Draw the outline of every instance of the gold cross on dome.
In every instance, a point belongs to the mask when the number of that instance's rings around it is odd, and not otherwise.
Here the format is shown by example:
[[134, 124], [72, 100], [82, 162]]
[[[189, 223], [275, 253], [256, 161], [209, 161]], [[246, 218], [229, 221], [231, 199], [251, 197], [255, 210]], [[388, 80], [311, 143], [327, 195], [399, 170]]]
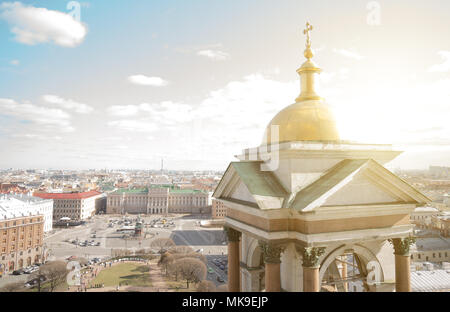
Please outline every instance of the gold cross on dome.
[[310, 30], [311, 31], [313, 30], [313, 26], [308, 22], [306, 24], [306, 28], [303, 32], [306, 36], [306, 46], [309, 47], [311, 46], [310, 34]]

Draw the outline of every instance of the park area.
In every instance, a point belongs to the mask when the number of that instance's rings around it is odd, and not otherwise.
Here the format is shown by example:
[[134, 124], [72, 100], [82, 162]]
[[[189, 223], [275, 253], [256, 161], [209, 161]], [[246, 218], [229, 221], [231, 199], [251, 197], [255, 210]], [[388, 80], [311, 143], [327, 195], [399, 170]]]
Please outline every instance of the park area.
[[133, 263], [122, 263], [118, 264], [106, 269], [102, 270], [98, 275], [92, 282], [92, 284], [98, 284], [106, 286], [104, 287], [115, 286], [130, 285], [135, 286], [148, 287], [152, 286], [152, 285], [149, 273], [149, 266], [137, 263]]
[[[141, 262], [133, 262], [131, 261], [115, 263], [111, 266], [100, 271], [96, 277], [88, 282], [89, 287], [87, 291], [141, 291], [162, 292], [185, 291], [195, 291], [196, 289], [193, 284], [187, 289], [185, 281], [173, 281], [162, 274], [161, 269], [158, 265], [158, 259], [150, 260], [148, 264], [144, 264]], [[97, 288], [95, 286], [101, 285], [101, 287]]]

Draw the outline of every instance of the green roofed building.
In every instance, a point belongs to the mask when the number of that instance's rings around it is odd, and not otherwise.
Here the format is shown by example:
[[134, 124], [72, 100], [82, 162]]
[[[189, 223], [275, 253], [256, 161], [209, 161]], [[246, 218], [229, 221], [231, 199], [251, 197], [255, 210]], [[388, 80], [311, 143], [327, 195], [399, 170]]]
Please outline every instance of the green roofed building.
[[107, 213], [114, 214], [123, 214], [127, 213], [134, 214], [154, 214], [177, 213], [209, 213], [211, 209], [210, 204], [210, 194], [199, 190], [183, 189], [174, 186], [162, 185], [152, 185], [146, 188], [126, 189], [119, 189], [108, 195], [107, 204]]

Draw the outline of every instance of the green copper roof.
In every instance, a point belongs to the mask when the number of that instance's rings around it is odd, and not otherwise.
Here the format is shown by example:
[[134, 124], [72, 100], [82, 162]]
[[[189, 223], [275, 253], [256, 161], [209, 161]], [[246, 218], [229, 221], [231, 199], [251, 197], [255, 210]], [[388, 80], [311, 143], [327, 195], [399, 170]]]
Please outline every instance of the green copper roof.
[[127, 189], [123, 188], [124, 189], [119, 189], [114, 192], [114, 194], [133, 193], [148, 193], [148, 188], [131, 189]]
[[[170, 193], [182, 193], [187, 194], [202, 193], [206, 193], [200, 190], [184, 189], [180, 189], [173, 186], [157, 185], [152, 185], [151, 188], [169, 188]], [[124, 189], [119, 189], [114, 192], [114, 194], [121, 194], [126, 193], [124, 194], [135, 193], [148, 193], [149, 189], [148, 188], [144, 188], [132, 189], [122, 188]]]
[[199, 193], [206, 193], [200, 190], [183, 189], [170, 188], [170, 193], [184, 193], [188, 194]]
[[240, 162], [233, 162], [230, 164], [235, 170], [252, 195], [268, 196], [279, 197], [284, 197], [288, 195], [287, 191], [283, 187], [278, 181], [272, 172], [268, 171], [261, 171], [261, 161], [242, 161]]

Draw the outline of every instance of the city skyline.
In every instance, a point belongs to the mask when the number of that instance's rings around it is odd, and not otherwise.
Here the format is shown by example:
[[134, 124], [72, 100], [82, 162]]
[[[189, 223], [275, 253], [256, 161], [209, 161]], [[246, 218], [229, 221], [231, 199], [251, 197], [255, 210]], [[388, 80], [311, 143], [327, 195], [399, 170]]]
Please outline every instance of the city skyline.
[[0, 9], [0, 144], [8, 148], [0, 160], [0, 168], [110, 169], [121, 168], [140, 169], [147, 168], [158, 169], [162, 157], [168, 170], [225, 170], [228, 162], [245, 148], [260, 145], [265, 127], [276, 112], [293, 103], [300, 91], [299, 78], [295, 71], [303, 60], [304, 38], [301, 31], [307, 19], [313, 24], [312, 43], [315, 54], [314, 61], [322, 68], [320, 93], [334, 110], [341, 139], [366, 143], [393, 143], [394, 149], [406, 151], [390, 164], [391, 168], [424, 169], [431, 165], [450, 166], [450, 129], [445, 112], [450, 93], [450, 39], [445, 33], [450, 24], [444, 13], [450, 4], [440, 0], [425, 4], [415, 1], [351, 1], [344, 3], [326, 2], [336, 15], [323, 15], [323, 5], [304, 1], [286, 1], [275, 3], [269, 1], [172, 3], [138, 1], [118, 3], [79, 2], [79, 23], [76, 7], [66, 7], [69, 2], [35, 1], [10, 2], [1, 1]]

